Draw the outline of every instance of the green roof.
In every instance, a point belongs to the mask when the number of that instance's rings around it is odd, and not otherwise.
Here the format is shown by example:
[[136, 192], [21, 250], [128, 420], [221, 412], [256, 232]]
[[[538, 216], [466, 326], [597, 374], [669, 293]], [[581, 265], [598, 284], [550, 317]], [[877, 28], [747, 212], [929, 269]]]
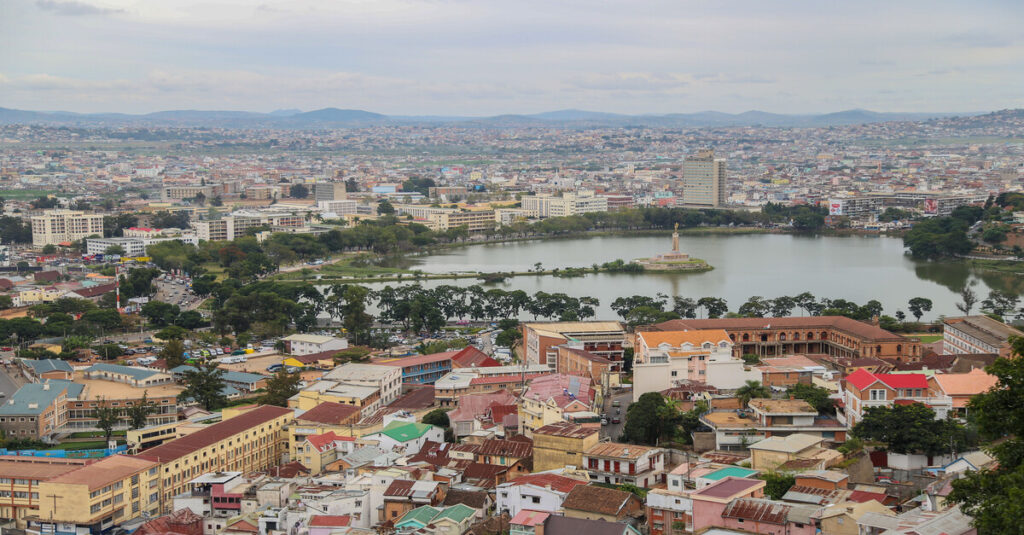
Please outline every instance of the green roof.
[[757, 473], [758, 471], [739, 467], [726, 467], [702, 476], [700, 478], [717, 481], [729, 476], [740, 478], [747, 478]]
[[464, 504], [460, 503], [446, 508], [431, 521], [435, 522], [440, 519], [447, 518], [452, 520], [457, 523], [461, 523], [475, 514], [476, 510]]
[[401, 517], [398, 522], [395, 523], [395, 527], [401, 526], [412, 523], [419, 525], [420, 527], [428, 525], [440, 512], [440, 510], [430, 506], [422, 506], [410, 511]]
[[381, 430], [381, 433], [399, 442], [404, 442], [416, 439], [422, 436], [433, 427], [432, 425], [412, 422], [405, 422], [394, 420]]

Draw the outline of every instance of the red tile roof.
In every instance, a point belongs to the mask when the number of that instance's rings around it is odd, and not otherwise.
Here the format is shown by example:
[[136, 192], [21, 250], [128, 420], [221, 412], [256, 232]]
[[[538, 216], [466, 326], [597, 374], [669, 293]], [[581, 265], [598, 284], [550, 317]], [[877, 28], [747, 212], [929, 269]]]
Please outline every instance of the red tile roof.
[[891, 387], [903, 389], [910, 388], [929, 388], [926, 374], [906, 373], [908, 374], [876, 374], [875, 376], [881, 381]]
[[845, 377], [845, 380], [859, 390], [863, 390], [868, 386], [875, 382], [877, 379], [873, 374], [861, 368], [857, 370]]
[[273, 406], [261, 406], [247, 412], [179, 438], [139, 453], [135, 457], [158, 462], [165, 462], [181, 458], [218, 442], [230, 436], [238, 434], [271, 421], [277, 418], [294, 413], [292, 409]]
[[322, 452], [332, 448], [331, 447], [335, 441], [348, 441], [350, 442], [355, 440], [353, 437], [339, 436], [332, 431], [317, 435], [310, 435], [306, 437], [306, 440], [312, 444], [319, 452]]
[[193, 535], [202, 533], [202, 525], [203, 517], [196, 514], [186, 507], [167, 515], [155, 518], [145, 523], [134, 532], [135, 535], [165, 535], [169, 534], [182, 535]]
[[650, 326], [650, 330], [666, 331], [716, 329], [733, 330], [783, 329], [790, 330], [807, 330], [836, 329], [872, 341], [892, 340], [911, 341], [903, 336], [889, 332], [877, 326], [842, 316], [806, 316], [802, 317], [756, 318], [683, 319], [672, 320]]
[[480, 455], [510, 457], [520, 459], [533, 456], [533, 446], [532, 441], [528, 442], [497, 439], [484, 440], [477, 453]]
[[297, 418], [298, 420], [337, 425], [345, 422], [349, 419], [360, 413], [360, 408], [350, 405], [343, 404], [335, 402], [323, 402], [302, 414]]
[[507, 485], [532, 485], [544, 488], [550, 486], [551, 489], [562, 493], [567, 493], [579, 485], [586, 485], [587, 482], [559, 475], [546, 473], [539, 473], [537, 474], [526, 474], [504, 484]]
[[344, 527], [349, 526], [351, 519], [350, 515], [313, 515], [310, 520], [309, 527]]
[[880, 503], [884, 503], [887, 497], [884, 493], [876, 493], [864, 491], [854, 490], [849, 496], [847, 500], [862, 503], [873, 500], [877, 501]]
[[721, 517], [749, 520], [756, 522], [782, 525], [786, 524], [787, 516], [792, 507], [784, 503], [765, 499], [741, 498], [732, 501], [722, 513]]
[[463, 368], [472, 367], [494, 367], [502, 365], [499, 362], [473, 346], [468, 346], [452, 356], [453, 367]]

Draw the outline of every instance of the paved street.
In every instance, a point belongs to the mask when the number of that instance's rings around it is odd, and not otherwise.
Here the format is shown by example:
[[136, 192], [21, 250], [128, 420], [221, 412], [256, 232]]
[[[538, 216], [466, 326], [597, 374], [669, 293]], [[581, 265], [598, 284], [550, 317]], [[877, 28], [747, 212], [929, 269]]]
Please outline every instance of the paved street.
[[[5, 397], [1, 398], [5, 401], [16, 392], [21, 383], [14, 380], [9, 373], [14, 373], [14, 367], [8, 368], [8, 366], [0, 366], [0, 391]], [[5, 360], [9, 360], [13, 354], [8, 352], [5, 352], [1, 354]]]
[[[602, 414], [608, 414], [609, 424], [602, 427], [601, 438], [608, 438], [616, 442], [622, 434], [625, 422], [625, 416], [632, 399], [632, 391], [625, 391], [621, 393], [614, 394], [605, 399]], [[617, 400], [620, 402], [621, 406], [617, 415], [612, 403]], [[619, 424], [611, 423], [612, 419], [617, 416], [622, 420]]]

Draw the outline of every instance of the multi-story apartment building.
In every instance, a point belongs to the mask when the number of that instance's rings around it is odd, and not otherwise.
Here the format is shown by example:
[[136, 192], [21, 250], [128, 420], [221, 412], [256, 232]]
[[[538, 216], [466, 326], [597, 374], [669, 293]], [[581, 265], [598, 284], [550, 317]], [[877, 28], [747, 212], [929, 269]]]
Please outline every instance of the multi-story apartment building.
[[45, 499], [41, 501], [38, 516], [28, 518], [29, 531], [65, 535], [85, 535], [104, 532], [116, 526], [143, 516], [160, 514], [160, 483], [159, 462], [123, 455], [114, 455], [42, 482], [39, 488]]
[[218, 219], [199, 221], [192, 223], [198, 239], [206, 241], [215, 241], [232, 240], [238, 237], [244, 236], [247, 230], [258, 227], [269, 227], [272, 231], [302, 228], [306, 226], [306, 217], [300, 214], [288, 213], [266, 213], [251, 211], [240, 211]]
[[313, 185], [314, 200], [318, 203], [326, 201], [337, 201], [347, 199], [347, 192], [345, 182], [318, 182]]
[[598, 321], [585, 321], [581, 322], [531, 322], [521, 324], [524, 353], [524, 361], [529, 365], [540, 364], [555, 368], [557, 364], [557, 346], [565, 344], [571, 341], [582, 344], [582, 349], [592, 354], [603, 357], [611, 361], [618, 362], [623, 361], [623, 344], [627, 335], [623, 326], [620, 322]]
[[403, 383], [422, 384], [432, 384], [452, 371], [452, 357], [459, 351], [449, 351], [440, 353], [399, 358], [379, 361], [374, 364], [401, 368], [401, 379]]
[[183, 232], [178, 235], [171, 236], [147, 237], [95, 238], [86, 240], [86, 253], [90, 255], [105, 254], [111, 247], [118, 246], [124, 250], [124, 256], [135, 257], [145, 256], [147, 247], [153, 244], [168, 241], [180, 241], [187, 244], [197, 245], [199, 240], [197, 235], [193, 232]]
[[683, 204], [691, 206], [716, 207], [725, 205], [728, 194], [726, 175], [726, 160], [716, 158], [713, 150], [703, 150], [694, 155], [688, 156], [684, 159], [682, 173]]
[[561, 374], [543, 375], [532, 380], [520, 399], [518, 412], [520, 433], [531, 438], [534, 430], [550, 424], [566, 420], [567, 414], [591, 411], [595, 405], [595, 390], [591, 385], [590, 379], [585, 377]]
[[693, 464], [683, 463], [674, 469], [666, 475], [666, 488], [655, 488], [650, 490], [646, 497], [646, 515], [651, 535], [680, 535], [692, 533], [693, 502], [690, 494], [693, 489], [687, 486], [687, 472], [692, 469]]
[[707, 330], [643, 331], [635, 333], [634, 352], [634, 400], [646, 392], [663, 391], [682, 381], [708, 383], [708, 368], [710, 363], [716, 359], [724, 361], [733, 361], [733, 344], [725, 330], [718, 329]]
[[931, 388], [926, 375], [922, 373], [892, 374], [873, 374], [861, 368], [844, 378], [842, 396], [843, 410], [838, 413], [841, 422], [852, 428], [855, 424], [862, 420], [864, 412], [870, 407], [889, 406], [895, 404], [922, 403], [935, 410], [937, 418], [944, 418], [953, 410], [953, 401], [951, 397]]
[[6, 455], [0, 457], [0, 518], [18, 521], [18, 525], [24, 526], [25, 517], [37, 515], [43, 496], [40, 492], [40, 486], [43, 482], [79, 468], [94, 461], [90, 459], [72, 459]]
[[317, 201], [317, 207], [323, 212], [339, 215], [358, 214], [358, 202], [354, 200], [342, 199], [344, 200], [337, 200]]
[[397, 367], [355, 363], [346, 363], [325, 374], [323, 378], [328, 381], [340, 381], [350, 384], [373, 387], [379, 390], [381, 404], [386, 405], [398, 398], [401, 393], [402, 375], [401, 369]]
[[606, 442], [591, 447], [583, 453], [583, 468], [589, 471], [592, 481], [613, 484], [631, 484], [643, 488], [651, 487], [665, 482], [665, 452], [661, 449], [641, 445]]
[[65, 242], [72, 242], [84, 239], [89, 236], [104, 236], [103, 214], [92, 214], [81, 211], [67, 210], [59, 210], [47, 210], [42, 214], [31, 217], [31, 223], [34, 246], [56, 245]]
[[512, 392], [520, 392], [524, 390], [527, 383], [534, 378], [553, 373], [554, 369], [545, 365], [513, 365], [506, 366], [458, 368], [434, 382], [435, 399], [439, 406], [447, 408], [456, 406], [460, 397], [471, 394], [493, 393], [503, 389]]
[[250, 471], [263, 470], [280, 464], [286, 443], [286, 427], [291, 422], [294, 413], [293, 409], [271, 406], [261, 406], [253, 408], [225, 409], [223, 421], [135, 455], [136, 458], [159, 463], [159, 512], [170, 513], [174, 496], [188, 490], [189, 481], [203, 473], [229, 471]]
[[571, 466], [579, 468], [583, 465], [583, 452], [598, 444], [599, 438], [599, 429], [594, 427], [585, 427], [569, 422], [563, 421], [546, 425], [533, 431], [533, 468], [536, 473]]
[[207, 185], [174, 185], [172, 186], [163, 186], [161, 193], [161, 200], [165, 202], [193, 199], [200, 195], [210, 200], [215, 195], [213, 186]]
[[948, 318], [943, 319], [943, 351], [947, 354], [996, 354], [1007, 359], [1011, 356], [1010, 337], [1019, 337], [1024, 336], [1024, 332], [992, 318], [982, 315]]
[[592, 212], [608, 212], [608, 197], [597, 195], [588, 191], [581, 191], [577, 193], [566, 193], [561, 196], [542, 194], [521, 197], [521, 208], [531, 217], [539, 218], [556, 217], [563, 217]]
[[68, 380], [48, 379], [41, 383], [30, 383], [23, 386], [0, 406], [0, 428], [8, 438], [25, 438], [38, 440], [51, 435], [66, 425], [68, 420], [67, 403], [68, 398], [78, 398], [84, 389], [83, 385]]
[[760, 357], [766, 357], [796, 354], [822, 354], [834, 357], [858, 358], [863, 357], [873, 357], [896, 362], [917, 362], [921, 356], [921, 345], [919, 341], [886, 331], [876, 325], [841, 316], [806, 316], [804, 317], [689, 319], [674, 320], [639, 328], [642, 331], [679, 331], [705, 329], [721, 329], [726, 331], [733, 344], [733, 355], [754, 354]]

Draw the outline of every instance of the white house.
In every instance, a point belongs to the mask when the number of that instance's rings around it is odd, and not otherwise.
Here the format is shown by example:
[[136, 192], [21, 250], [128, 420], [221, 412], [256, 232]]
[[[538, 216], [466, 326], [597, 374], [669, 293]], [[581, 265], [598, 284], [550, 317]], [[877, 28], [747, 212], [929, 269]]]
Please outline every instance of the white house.
[[388, 414], [385, 418], [385, 426], [378, 432], [362, 436], [362, 442], [376, 442], [378, 448], [388, 451], [400, 451], [407, 455], [412, 455], [418, 453], [426, 441], [430, 441], [438, 443], [444, 442], [444, 430], [438, 427], [413, 421], [406, 421]]
[[520, 476], [511, 481], [501, 484], [497, 488], [497, 512], [508, 512], [510, 516], [514, 516], [524, 509], [553, 513], [560, 510], [567, 494], [578, 485], [587, 485], [586, 481], [571, 478], [549, 473], [537, 473]]
[[286, 353], [293, 355], [305, 355], [337, 350], [348, 349], [348, 344], [347, 339], [330, 336], [307, 334], [293, 334], [282, 339], [286, 344]]
[[733, 389], [743, 385], [747, 379], [760, 380], [761, 374], [733, 356], [733, 343], [726, 331], [721, 329], [637, 332], [635, 342], [635, 358], [633, 366], [633, 396], [635, 401], [645, 393], [662, 391], [671, 388], [681, 381], [701, 382], [723, 389]]

